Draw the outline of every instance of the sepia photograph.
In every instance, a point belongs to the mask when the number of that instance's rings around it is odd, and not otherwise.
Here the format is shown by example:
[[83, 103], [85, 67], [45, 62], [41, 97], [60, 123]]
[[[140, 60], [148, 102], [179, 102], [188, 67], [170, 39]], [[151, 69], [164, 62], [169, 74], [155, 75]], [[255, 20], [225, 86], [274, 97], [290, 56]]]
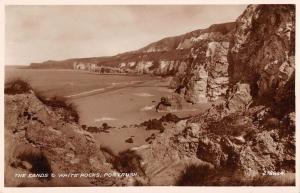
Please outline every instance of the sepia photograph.
[[110, 187], [139, 186], [242, 187], [296, 186], [296, 165], [295, 62], [295, 32], [296, 4], [163, 4], [66, 5], [5, 5], [5, 11], [4, 124], [4, 187]]

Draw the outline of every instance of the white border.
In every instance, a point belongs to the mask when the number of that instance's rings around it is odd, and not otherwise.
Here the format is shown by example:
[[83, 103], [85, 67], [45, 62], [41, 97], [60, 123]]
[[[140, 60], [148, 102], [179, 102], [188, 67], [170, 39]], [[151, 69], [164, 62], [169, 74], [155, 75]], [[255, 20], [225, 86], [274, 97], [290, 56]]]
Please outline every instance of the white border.
[[[123, 192], [127, 193], [150, 192], [176, 193], [189, 192], [199, 192], [203, 193], [207, 192], [218, 193], [218, 192], [225, 193], [231, 193], [235, 192], [244, 193], [251, 193], [255, 192], [264, 193], [300, 193], [299, 186], [299, 153], [300, 153], [299, 148], [300, 143], [299, 140], [299, 126], [298, 121], [300, 120], [299, 109], [299, 100], [296, 100], [296, 134], [297, 138], [296, 143], [296, 169], [297, 174], [296, 177], [296, 187], [89, 187], [84, 187], [44, 188], [10, 188], [4, 187], [4, 91], [4, 79], [5, 37], [4, 39], [5, 31], [5, 13], [4, 15], [5, 5], [70, 5], [99, 5], [103, 4], [112, 5], [117, 4], [121, 5], [134, 4], [297, 4], [296, 9], [296, 65], [298, 61], [297, 55], [299, 48], [299, 43], [298, 39], [299, 35], [299, 26], [300, 24], [298, 10], [298, 4], [296, 0], [209, 0], [150, 0], [74, 0], [0, 0], [0, 25], [1, 23], [0, 40], [1, 44], [0, 51], [0, 75], [1, 81], [0, 86], [1, 90], [0, 97], [1, 101], [0, 106], [0, 119], [1, 123], [0, 130], [0, 192], [12, 193], [21, 192], [37, 193], [44, 192], [44, 193], [53, 192], [65, 193], [70, 192], [85, 192], [89, 193], [102, 192]], [[296, 71], [296, 99], [298, 99], [300, 89], [298, 68]]]

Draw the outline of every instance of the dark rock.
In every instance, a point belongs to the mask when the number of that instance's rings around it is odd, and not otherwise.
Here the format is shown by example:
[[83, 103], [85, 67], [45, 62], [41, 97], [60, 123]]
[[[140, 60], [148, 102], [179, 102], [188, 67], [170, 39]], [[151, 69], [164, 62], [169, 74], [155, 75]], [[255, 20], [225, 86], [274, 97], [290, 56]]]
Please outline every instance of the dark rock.
[[174, 122], [175, 123], [181, 120], [181, 118], [177, 117], [175, 114], [169, 113], [165, 115], [160, 118], [160, 121], [165, 122]]
[[151, 119], [149, 120], [142, 123], [141, 122], [141, 126], [145, 126], [146, 128], [146, 130], [157, 130], [164, 131], [165, 129], [162, 123], [162, 121], [155, 119]]
[[167, 97], [162, 97], [161, 101], [160, 101], [156, 107], [156, 111], [173, 111], [182, 110], [183, 106], [185, 102], [183, 97], [180, 95], [176, 93], [174, 93]]
[[124, 141], [127, 143], [133, 143], [133, 139], [131, 137], [127, 139]]

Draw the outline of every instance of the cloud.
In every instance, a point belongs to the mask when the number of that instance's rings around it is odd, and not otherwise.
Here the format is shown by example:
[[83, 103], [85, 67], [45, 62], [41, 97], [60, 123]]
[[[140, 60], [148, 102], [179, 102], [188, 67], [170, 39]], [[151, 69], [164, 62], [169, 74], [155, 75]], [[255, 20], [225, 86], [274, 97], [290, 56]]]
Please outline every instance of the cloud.
[[246, 6], [242, 5], [154, 5], [147, 6], [143, 5], [101, 5], [82, 5], [78, 6], [72, 5], [44, 5], [40, 6], [34, 5], [11, 5], [6, 7], [6, 64], [28, 64], [31, 62], [38, 62], [52, 59], [57, 60], [76, 57], [89, 57], [111, 55], [140, 48], [151, 42], [156, 41], [165, 37], [177, 35], [191, 31], [196, 29], [205, 28], [212, 24], [233, 21], [242, 13]]

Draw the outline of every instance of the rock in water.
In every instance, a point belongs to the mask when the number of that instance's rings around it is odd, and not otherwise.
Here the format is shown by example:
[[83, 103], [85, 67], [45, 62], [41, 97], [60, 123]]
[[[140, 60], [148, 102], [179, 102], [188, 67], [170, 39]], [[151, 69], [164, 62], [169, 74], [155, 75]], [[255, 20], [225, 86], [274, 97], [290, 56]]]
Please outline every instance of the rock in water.
[[127, 143], [133, 143], [133, 139], [131, 137], [127, 139], [124, 141]]

